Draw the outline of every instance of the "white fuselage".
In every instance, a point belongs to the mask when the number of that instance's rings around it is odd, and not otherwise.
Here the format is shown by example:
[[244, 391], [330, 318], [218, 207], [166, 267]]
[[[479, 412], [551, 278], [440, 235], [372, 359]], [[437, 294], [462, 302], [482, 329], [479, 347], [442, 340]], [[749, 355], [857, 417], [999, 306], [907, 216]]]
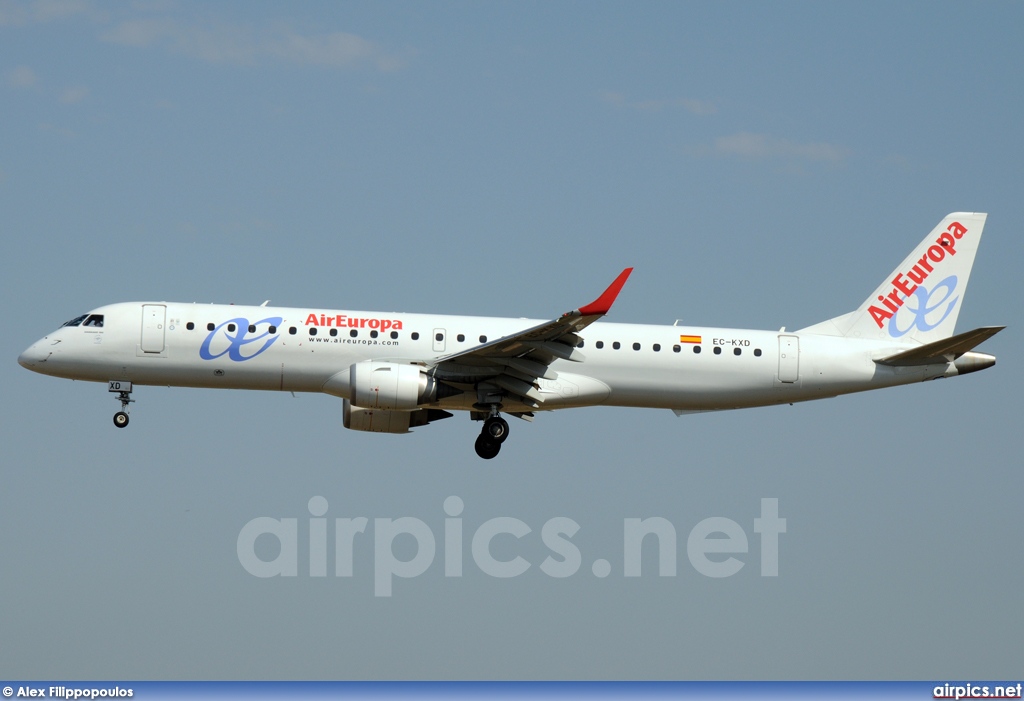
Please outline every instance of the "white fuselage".
[[[430, 366], [431, 361], [535, 326], [540, 320], [226, 305], [135, 302], [109, 305], [89, 313], [102, 316], [102, 326], [62, 326], [23, 352], [18, 362], [33, 371], [60, 377], [101, 382], [125, 379], [135, 384], [326, 393], [349, 398], [348, 367], [365, 360], [381, 360]], [[873, 361], [906, 346], [889, 341], [852, 339], [819, 334], [596, 322], [581, 332], [583, 362], [555, 361], [551, 366], [558, 378], [537, 380], [543, 401], [534, 411], [594, 405], [666, 408], [680, 412], [718, 410], [796, 402], [958, 374], [953, 362], [893, 368]], [[476, 397], [471, 391], [424, 405], [449, 410], [472, 410]]]

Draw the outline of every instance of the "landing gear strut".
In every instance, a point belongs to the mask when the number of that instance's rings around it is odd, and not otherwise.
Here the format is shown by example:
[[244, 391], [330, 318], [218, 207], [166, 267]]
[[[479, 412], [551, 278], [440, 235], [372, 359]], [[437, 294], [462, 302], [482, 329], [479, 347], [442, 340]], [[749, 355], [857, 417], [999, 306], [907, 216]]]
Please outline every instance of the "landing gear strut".
[[509, 432], [509, 424], [498, 414], [496, 409], [492, 409], [492, 415], [485, 420], [480, 436], [476, 439], [475, 448], [477, 455], [484, 459], [492, 459], [499, 453], [502, 443], [507, 439]]
[[121, 411], [116, 412], [113, 418], [114, 425], [119, 428], [124, 428], [129, 424], [128, 405], [135, 402], [130, 397], [132, 390], [132, 383], [125, 381], [108, 381], [108, 391], [119, 394], [117, 398], [121, 403]]

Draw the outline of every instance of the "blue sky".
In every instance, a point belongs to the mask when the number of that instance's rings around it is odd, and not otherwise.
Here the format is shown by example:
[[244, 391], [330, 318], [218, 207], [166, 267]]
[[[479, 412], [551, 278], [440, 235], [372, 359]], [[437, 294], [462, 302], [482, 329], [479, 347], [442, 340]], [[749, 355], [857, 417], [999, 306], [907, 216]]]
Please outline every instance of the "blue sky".
[[[6, 308], [3, 488], [0, 492], [0, 676], [89, 678], [989, 678], [1019, 672], [1022, 586], [1020, 314], [1022, 134], [1020, 3], [430, 3], [0, 2], [0, 263]], [[853, 309], [948, 211], [990, 212], [958, 330], [1007, 324], [984, 348], [1000, 357], [996, 368], [970, 377], [797, 406], [678, 418], [666, 411], [598, 409], [559, 413], [515, 425], [499, 459], [483, 464], [471, 451], [477, 428], [462, 416], [397, 438], [344, 431], [339, 400], [328, 397], [142, 388], [129, 430], [115, 432], [105, 387], [32, 375], [16, 365], [17, 353], [68, 318], [116, 300], [179, 300], [546, 318], [591, 300], [625, 265], [635, 266], [610, 321], [796, 329]], [[373, 545], [357, 549], [352, 579], [254, 579], [234, 553], [240, 529], [257, 516], [307, 519], [310, 497], [328, 500], [327, 517], [420, 518], [441, 537], [446, 497], [461, 497], [466, 534], [487, 519], [509, 515], [532, 525], [533, 534], [502, 546], [534, 563], [521, 577], [498, 581], [468, 566], [463, 579], [445, 579], [440, 559], [419, 578], [398, 581], [391, 599], [373, 597]], [[743, 571], [727, 579], [704, 578], [686, 563], [685, 534], [708, 517], [732, 518], [752, 540]], [[679, 573], [659, 579], [655, 554], [645, 550], [643, 578], [622, 577], [622, 520], [652, 515], [671, 520], [679, 534]], [[580, 523], [581, 572], [560, 581], [540, 573], [542, 524], [556, 516]], [[789, 530], [781, 537], [779, 578], [759, 577], [753, 525], [762, 498], [776, 498]], [[590, 574], [596, 558], [611, 561], [610, 577]]]

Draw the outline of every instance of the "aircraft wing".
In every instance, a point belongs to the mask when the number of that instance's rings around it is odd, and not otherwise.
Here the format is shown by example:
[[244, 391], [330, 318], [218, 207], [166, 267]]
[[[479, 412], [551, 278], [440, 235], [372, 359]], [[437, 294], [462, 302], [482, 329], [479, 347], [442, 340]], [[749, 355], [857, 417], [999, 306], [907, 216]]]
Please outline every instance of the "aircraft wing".
[[951, 362], [968, 352], [981, 343], [1005, 328], [1004, 326], [982, 327], [966, 332], [906, 350], [874, 361], [879, 364], [894, 366], [903, 366], [924, 365], [947, 362]]
[[577, 334], [608, 312], [633, 269], [626, 267], [596, 300], [575, 310], [568, 312], [553, 320], [433, 361], [433, 373], [436, 378], [453, 385], [476, 386], [479, 393], [507, 393], [528, 406], [538, 407], [543, 401], [536, 381], [541, 378], [555, 380], [558, 374], [549, 367], [557, 359], [580, 362], [586, 358], [577, 347], [581, 340]]

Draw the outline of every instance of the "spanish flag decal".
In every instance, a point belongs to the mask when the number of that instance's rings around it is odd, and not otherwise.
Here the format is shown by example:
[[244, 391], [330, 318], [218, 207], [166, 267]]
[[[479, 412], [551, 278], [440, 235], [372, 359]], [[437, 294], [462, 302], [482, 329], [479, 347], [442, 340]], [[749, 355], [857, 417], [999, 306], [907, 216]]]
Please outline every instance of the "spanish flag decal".
[[699, 335], [680, 335], [680, 343], [685, 343], [700, 344], [702, 341], [702, 337]]

